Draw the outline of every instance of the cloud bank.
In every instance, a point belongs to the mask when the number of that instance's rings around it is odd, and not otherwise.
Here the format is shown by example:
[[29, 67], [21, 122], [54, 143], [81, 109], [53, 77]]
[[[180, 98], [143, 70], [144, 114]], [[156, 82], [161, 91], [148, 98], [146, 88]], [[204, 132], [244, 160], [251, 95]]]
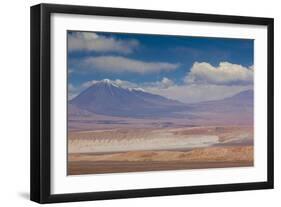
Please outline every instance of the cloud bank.
[[75, 51], [84, 51], [107, 52], [114, 52], [118, 53], [127, 54], [131, 53], [139, 46], [139, 42], [137, 40], [131, 39], [125, 40], [117, 39], [113, 37], [109, 37], [101, 35], [91, 32], [74, 32], [69, 34], [68, 35], [68, 48], [70, 52]]
[[192, 67], [190, 71], [185, 78], [185, 82], [188, 84], [205, 84], [228, 85], [248, 85], [253, 83], [253, 67], [251, 67], [247, 68], [237, 64], [233, 64], [228, 62], [221, 62], [218, 67], [215, 67], [210, 64], [205, 62], [199, 63], [200, 62], [195, 62]]
[[100, 69], [104, 71], [116, 73], [121, 73], [126, 72], [142, 74], [156, 73], [162, 71], [169, 71], [174, 70], [179, 67], [179, 63], [157, 62], [147, 62], [139, 60], [132, 59], [120, 56], [99, 56], [97, 57], [91, 57], [85, 58], [82, 62], [82, 68], [89, 71], [90, 70], [95, 70]]
[[235, 95], [235, 94], [245, 90], [253, 89], [253, 81], [254, 67], [245, 67], [237, 64], [233, 64], [228, 62], [221, 62], [217, 68], [208, 63], [204, 62], [195, 62], [190, 70], [184, 78], [184, 84], [172, 84], [165, 88], [161, 87], [147, 87], [146, 90], [150, 92], [187, 103], [193, 103], [205, 101], [216, 100], [221, 99]]

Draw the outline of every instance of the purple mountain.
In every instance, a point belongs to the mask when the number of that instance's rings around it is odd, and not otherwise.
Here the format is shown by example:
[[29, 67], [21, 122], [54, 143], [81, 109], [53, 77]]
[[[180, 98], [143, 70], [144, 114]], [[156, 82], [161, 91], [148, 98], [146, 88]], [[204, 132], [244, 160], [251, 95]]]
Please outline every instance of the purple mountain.
[[68, 112], [71, 117], [71, 115], [78, 116], [85, 116], [95, 114], [114, 116], [140, 118], [148, 118], [173, 117], [178, 118], [182, 117], [189, 118], [199, 118], [204, 119], [210, 117], [214, 118], [223, 117], [230, 119], [231, 117], [243, 120], [244, 119], [251, 120], [253, 116], [253, 91], [249, 90], [241, 92], [231, 97], [225, 98], [220, 100], [210, 101], [192, 104], [186, 104], [157, 95], [146, 92], [141, 89], [133, 89], [123, 88], [115, 84], [109, 80], [103, 80], [94, 84], [82, 92], [76, 97], [69, 102]]
[[200, 117], [202, 121], [206, 121], [206, 123], [226, 124], [241, 125], [253, 124], [254, 119], [253, 112], [253, 90], [248, 90], [239, 93], [233, 96], [225, 98], [220, 100], [203, 102], [189, 105], [190, 111]]
[[148, 93], [140, 89], [133, 89], [123, 88], [115, 84], [111, 81], [105, 79], [94, 84], [80, 94], [69, 102], [71, 108], [79, 109], [88, 111], [92, 113], [106, 115], [114, 116], [137, 117], [143, 118], [152, 117], [156, 117], [171, 116], [183, 110], [187, 110], [188, 106], [180, 102], [166, 98], [161, 96]]
[[207, 112], [220, 113], [218, 112], [225, 113], [253, 113], [253, 90], [246, 90], [234, 95], [235, 96], [228, 97], [220, 100], [210, 101], [193, 104], [190, 105], [192, 111], [195, 112]]

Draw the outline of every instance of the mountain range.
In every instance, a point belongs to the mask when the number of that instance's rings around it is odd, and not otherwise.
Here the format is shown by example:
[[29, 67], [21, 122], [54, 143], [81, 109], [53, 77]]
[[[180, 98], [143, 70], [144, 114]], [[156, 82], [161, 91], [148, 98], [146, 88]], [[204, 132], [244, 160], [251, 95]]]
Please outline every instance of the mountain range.
[[196, 117], [196, 114], [208, 113], [235, 114], [253, 114], [253, 91], [251, 90], [241, 92], [231, 97], [220, 100], [203, 102], [194, 104], [187, 104], [158, 95], [153, 94], [143, 91], [145, 90], [134, 88], [124, 88], [115, 84], [111, 81], [106, 79], [93, 84], [82, 92], [68, 103], [68, 115], [80, 115], [97, 114], [111, 116], [139, 118], [177, 117], [176, 118], [182, 117], [189, 118]]

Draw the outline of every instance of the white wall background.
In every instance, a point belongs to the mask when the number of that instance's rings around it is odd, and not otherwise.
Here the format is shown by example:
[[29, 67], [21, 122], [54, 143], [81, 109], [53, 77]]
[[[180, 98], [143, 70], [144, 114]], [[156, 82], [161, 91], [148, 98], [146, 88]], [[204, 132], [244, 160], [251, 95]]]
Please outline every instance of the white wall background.
[[254, 191], [204, 194], [166, 197], [143, 198], [106, 201], [55, 204], [54, 206], [120, 206], [124, 207], [129, 206], [188, 206], [226, 206], [230, 207], [245, 206], [264, 206], [268, 205], [277, 206], [281, 201], [281, 180], [279, 175], [281, 174], [281, 163], [280, 158], [281, 152], [279, 149], [281, 142], [279, 138], [281, 135], [281, 110], [280, 112], [281, 99], [279, 91], [281, 90], [281, 73], [279, 69], [281, 66], [281, 60], [277, 58], [281, 55], [280, 48], [281, 38], [281, 17], [279, 1], [275, 0], [260, 1], [240, 0], [231, 1], [219, 0], [206, 1], [202, 0], [179, 0], [163, 1], [141, 0], [137, 1], [127, 0], [80, 0], [36, 1], [38, 0], [26, 1], [7, 0], [1, 2], [1, 14], [0, 63], [0, 136], [1, 141], [0, 148], [0, 206], [36, 206], [37, 204], [28, 200], [29, 194], [29, 94], [29, 6], [43, 2], [45, 3], [78, 4], [85, 5], [118, 7], [144, 9], [165, 10], [189, 12], [226, 14], [235, 15], [275, 17], [275, 23], [275, 130], [275, 189]]

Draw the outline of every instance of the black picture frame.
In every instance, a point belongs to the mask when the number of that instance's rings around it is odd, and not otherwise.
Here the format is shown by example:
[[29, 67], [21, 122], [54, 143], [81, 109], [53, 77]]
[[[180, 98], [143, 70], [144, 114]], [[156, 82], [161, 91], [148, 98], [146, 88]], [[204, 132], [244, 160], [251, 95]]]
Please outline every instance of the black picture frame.
[[[30, 39], [31, 45], [31, 126], [31, 144], [30, 159], [31, 163], [30, 184], [30, 200], [40, 203], [46, 203], [114, 199], [154, 196], [161, 196], [187, 194], [235, 191], [262, 189], [272, 189], [274, 186], [274, 150], [273, 144], [274, 128], [274, 75], [273, 66], [274, 29], [274, 20], [269, 18], [221, 15], [188, 13], [159, 11], [96, 7], [48, 4], [40, 4], [31, 7], [31, 35]], [[50, 41], [50, 31], [51, 33], [50, 17], [52, 13], [59, 13], [123, 17], [158, 19], [216, 23], [226, 23], [256, 25], [262, 25], [267, 26], [268, 39], [267, 58], [268, 61], [267, 66], [268, 80], [267, 89], [268, 95], [267, 100], [268, 106], [267, 110], [268, 114], [267, 121], [268, 132], [267, 137], [267, 181], [263, 182], [256, 182], [229, 184], [194, 186], [144, 189], [98, 192], [91, 192], [67, 194], [51, 194], [50, 190], [51, 188], [51, 162], [50, 155], [51, 145], [50, 141], [51, 119], [50, 109], [51, 105], [51, 87], [50, 82], [51, 78], [50, 69], [51, 48]]]

